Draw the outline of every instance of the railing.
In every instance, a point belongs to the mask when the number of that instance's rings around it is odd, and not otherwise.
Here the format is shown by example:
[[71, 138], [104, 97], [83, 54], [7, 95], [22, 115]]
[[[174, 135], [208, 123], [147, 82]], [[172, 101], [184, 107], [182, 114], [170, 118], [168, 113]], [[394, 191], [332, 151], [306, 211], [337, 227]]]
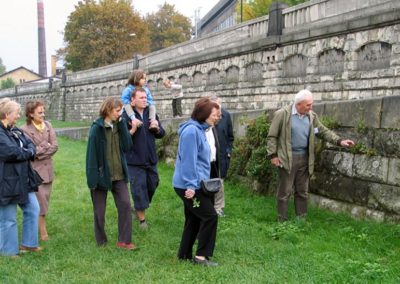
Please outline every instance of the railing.
[[381, 5], [388, 2], [393, 2], [390, 0], [313, 0], [308, 2], [288, 8], [284, 9], [283, 12], [284, 29], [292, 28], [334, 16], [347, 13], [353, 11], [377, 5]]
[[45, 83], [34, 83], [18, 86], [18, 93], [36, 93], [36, 92], [48, 89], [49, 85], [49, 83], [47, 82]]
[[283, 10], [283, 16], [284, 28], [289, 28], [319, 20], [320, 19], [325, 17], [325, 4], [330, 0], [318, 0], [314, 1], [311, 1], [298, 5]]
[[125, 61], [97, 68], [90, 69], [82, 71], [75, 72], [67, 75], [67, 82], [68, 84], [81, 81], [89, 80], [94, 78], [98, 78], [102, 76], [106, 77], [112, 74], [113, 76], [129, 74], [133, 69], [133, 65], [134, 59]]
[[15, 87], [11, 88], [0, 90], [0, 98], [7, 97], [11, 95], [14, 95], [15, 93], [15, 88], [13, 88]]
[[139, 67], [155, 65], [174, 59], [192, 55], [203, 51], [210, 50], [219, 46], [228, 46], [233, 43], [257, 37], [266, 36], [268, 28], [268, 15], [267, 15], [232, 27], [218, 32], [212, 33], [198, 39], [189, 41], [164, 49], [151, 53], [141, 59]]

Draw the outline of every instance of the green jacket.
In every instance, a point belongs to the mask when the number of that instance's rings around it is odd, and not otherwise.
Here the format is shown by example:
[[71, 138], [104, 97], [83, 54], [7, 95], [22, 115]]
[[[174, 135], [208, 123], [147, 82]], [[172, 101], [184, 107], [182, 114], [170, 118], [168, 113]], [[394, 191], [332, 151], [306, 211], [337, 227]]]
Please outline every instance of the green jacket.
[[[292, 156], [291, 133], [291, 114], [293, 105], [289, 105], [276, 111], [273, 116], [268, 135], [267, 150], [269, 158], [273, 158], [277, 156], [280, 160], [283, 168], [290, 172], [292, 167]], [[308, 143], [309, 165], [309, 173], [312, 174], [314, 169], [314, 158], [315, 160], [314, 147], [315, 143], [314, 136], [335, 144], [340, 144], [340, 138], [335, 133], [324, 126], [320, 121], [316, 113], [311, 111], [307, 114], [310, 120], [309, 139]]]
[[[112, 181], [108, 163], [107, 160], [107, 148], [106, 150], [107, 143], [105, 131], [104, 120], [103, 118], [98, 118], [92, 125], [89, 134], [86, 157], [86, 169], [87, 183], [89, 188], [92, 189], [110, 190], [112, 187]], [[128, 174], [127, 165], [124, 152], [129, 150], [132, 146], [132, 140], [127, 128], [127, 124], [122, 118], [117, 124], [119, 133], [121, 161], [125, 178], [124, 177], [125, 182], [128, 182]]]

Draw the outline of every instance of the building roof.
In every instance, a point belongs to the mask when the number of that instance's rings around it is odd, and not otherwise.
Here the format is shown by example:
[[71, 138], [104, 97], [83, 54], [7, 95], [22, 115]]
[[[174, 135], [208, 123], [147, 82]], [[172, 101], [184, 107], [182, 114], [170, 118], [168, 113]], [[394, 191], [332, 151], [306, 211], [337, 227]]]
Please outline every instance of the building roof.
[[14, 72], [18, 70], [23, 69], [32, 74], [33, 75], [37, 76], [41, 78], [44, 78], [41, 75], [26, 68], [22, 66], [19, 67], [14, 69], [0, 75], [0, 79], [1, 78], [5, 76], [9, 75]]

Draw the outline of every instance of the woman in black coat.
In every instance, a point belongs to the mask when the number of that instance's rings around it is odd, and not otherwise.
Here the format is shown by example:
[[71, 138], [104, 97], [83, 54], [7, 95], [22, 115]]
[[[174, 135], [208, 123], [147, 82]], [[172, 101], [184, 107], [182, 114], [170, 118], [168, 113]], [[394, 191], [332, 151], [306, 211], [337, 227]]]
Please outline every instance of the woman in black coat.
[[[14, 101], [5, 98], [0, 100], [0, 207], [0, 255], [14, 256], [21, 252], [41, 251], [38, 240], [38, 229], [39, 205], [34, 192], [37, 188], [30, 179], [31, 168], [30, 161], [34, 159], [35, 153], [35, 146], [31, 140], [24, 135], [22, 131], [15, 127], [16, 122], [20, 116], [20, 105]], [[18, 232], [16, 216], [17, 204], [23, 211], [23, 223], [21, 245], [18, 247]]]

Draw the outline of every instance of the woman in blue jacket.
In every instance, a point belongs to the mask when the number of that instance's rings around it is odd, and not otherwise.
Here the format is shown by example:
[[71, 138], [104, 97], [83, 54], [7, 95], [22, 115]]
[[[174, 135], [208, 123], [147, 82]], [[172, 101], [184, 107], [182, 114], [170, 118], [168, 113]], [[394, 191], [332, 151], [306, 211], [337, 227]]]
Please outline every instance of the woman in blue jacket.
[[[16, 122], [20, 116], [20, 105], [14, 101], [5, 98], [0, 100], [0, 203], [0, 255], [15, 256], [20, 252], [35, 252], [43, 249], [39, 247], [38, 232], [38, 221], [40, 208], [34, 191], [37, 191], [37, 186], [30, 183], [29, 175], [30, 169], [30, 160], [33, 160], [36, 152], [35, 146], [31, 140], [24, 135], [22, 131], [15, 127]], [[18, 243], [17, 209], [17, 203], [23, 212], [22, 240], [19, 248]]]
[[[219, 105], [208, 98], [201, 98], [195, 104], [190, 120], [181, 124], [178, 131], [179, 139], [178, 151], [173, 179], [173, 185], [176, 193], [182, 200], [184, 205], [185, 221], [182, 237], [178, 254], [178, 258], [182, 260], [193, 260], [194, 263], [210, 266], [217, 266], [218, 264], [209, 260], [213, 253], [215, 244], [217, 228], [218, 216], [214, 208], [214, 197], [205, 195], [200, 188], [200, 182], [210, 178], [210, 148], [206, 138], [205, 131], [216, 124], [220, 115], [220, 110]], [[194, 259], [192, 256], [192, 249], [196, 239], [198, 239], [198, 245]]]

